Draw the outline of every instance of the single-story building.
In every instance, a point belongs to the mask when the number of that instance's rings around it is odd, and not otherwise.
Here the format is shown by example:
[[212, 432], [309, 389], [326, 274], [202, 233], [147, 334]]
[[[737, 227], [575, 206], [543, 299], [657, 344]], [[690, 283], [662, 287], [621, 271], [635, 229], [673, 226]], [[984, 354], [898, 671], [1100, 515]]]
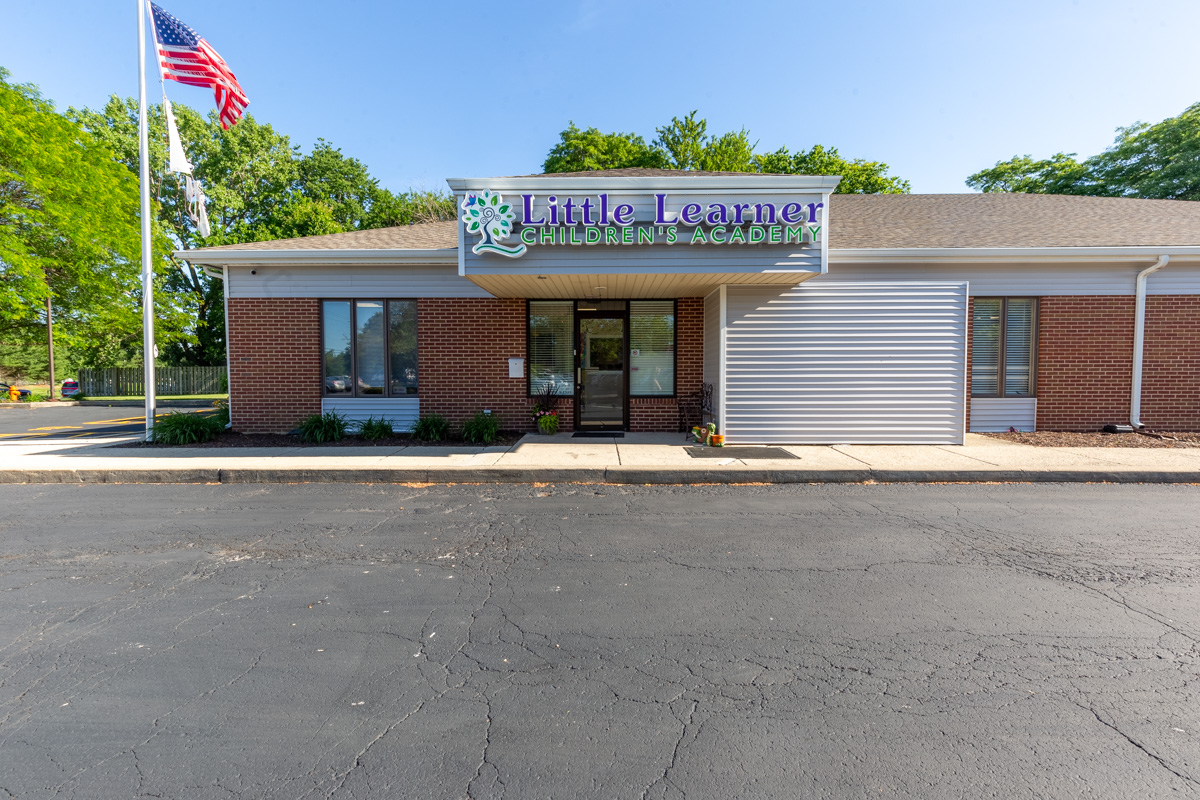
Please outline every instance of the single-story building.
[[354, 420], [383, 415], [404, 429], [420, 414], [437, 413], [457, 422], [486, 409], [511, 430], [531, 430], [531, 398], [544, 390], [558, 396], [562, 431], [673, 431], [696, 422], [702, 405], [731, 443], [962, 443], [965, 431], [1098, 429], [1107, 424], [1143, 424], [1159, 430], [1200, 430], [1200, 202], [1016, 194], [836, 195], [837, 177], [623, 169], [591, 172], [448, 181], [461, 212], [455, 221], [192, 250], [178, 255], [224, 279], [232, 426], [243, 432], [289, 432], [306, 415], [334, 409]]

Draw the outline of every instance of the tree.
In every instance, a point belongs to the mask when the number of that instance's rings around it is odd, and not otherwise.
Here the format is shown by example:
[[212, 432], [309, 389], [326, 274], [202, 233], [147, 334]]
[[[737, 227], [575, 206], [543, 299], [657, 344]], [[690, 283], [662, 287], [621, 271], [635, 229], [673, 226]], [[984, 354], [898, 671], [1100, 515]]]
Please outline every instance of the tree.
[[880, 194], [910, 193], [911, 187], [908, 181], [888, 174], [889, 164], [861, 159], [847, 160], [841, 157], [837, 149], [815, 144], [810, 150], [791, 153], [784, 147], [772, 153], [754, 157], [753, 164], [757, 172], [770, 173], [827, 175], [838, 175], [842, 177], [836, 189], [835, 193]]
[[137, 290], [139, 239], [137, 184], [133, 176], [114, 162], [113, 151], [58, 114], [34, 86], [8, 83], [8, 72], [0, 68], [0, 198], [0, 318], [4, 323], [3, 351], [14, 361], [32, 366], [46, 361], [29, 357], [31, 350], [45, 342], [46, 299], [53, 300], [58, 361], [69, 369], [77, 363], [79, 351], [103, 352], [135, 334], [139, 328], [138, 314], [130, 311], [125, 297]]
[[[184, 105], [173, 106], [186, 151], [206, 194], [212, 235], [202, 238], [188, 215], [180, 176], [168, 171], [165, 118], [159, 105], [149, 108], [151, 199], [156, 212], [156, 271], [161, 288], [157, 335], [163, 360], [174, 365], [221, 364], [225, 359], [223, 291], [220, 280], [173, 256], [173, 251], [198, 247], [310, 236], [438, 219], [455, 219], [453, 197], [438, 192], [408, 192], [395, 194], [380, 186], [364, 165], [321, 138], [307, 156], [288, 137], [248, 115], [229, 130], [222, 129], [215, 111], [205, 116]], [[138, 167], [137, 102], [113, 96], [101, 111], [69, 109], [68, 115], [110, 148], [134, 176]]]
[[1029, 155], [1017, 156], [969, 176], [966, 182], [971, 188], [986, 192], [1020, 192], [1188, 200], [1200, 200], [1200, 102], [1189, 107], [1181, 114], [1155, 124], [1139, 123], [1118, 129], [1114, 144], [1103, 152], [1079, 162], [1070, 154], [1058, 153], [1048, 159], [1035, 160]]
[[971, 175], [966, 182], [968, 186], [983, 192], [1002, 192], [1072, 194], [1072, 188], [1081, 182], [1087, 169], [1075, 159], [1073, 154], [1057, 153], [1049, 159], [1035, 161], [1030, 155], [1016, 156], [1006, 162], [998, 162], [994, 167]]
[[841, 175], [842, 180], [836, 190], [840, 193], [906, 193], [910, 191], [910, 182], [888, 174], [889, 167], [886, 163], [861, 159], [845, 160], [836, 149], [815, 145], [809, 150], [792, 153], [785, 147], [768, 154], [756, 154], [757, 143], [751, 141], [749, 132], [744, 128], [717, 136], [709, 134], [707, 122], [694, 110], [682, 118], [673, 117], [670, 123], [656, 130], [657, 138], [648, 147], [641, 137], [630, 133], [603, 134], [596, 128], [581, 130], [572, 122], [560, 135], [560, 141], [551, 150], [543, 166], [545, 173], [584, 171], [628, 167], [653, 167], [685, 170], [830, 175]]
[[550, 151], [543, 165], [543, 173], [575, 172], [632, 167], [666, 167], [662, 151], [647, 145], [642, 137], [629, 133], [604, 133], [593, 127], [582, 131], [570, 121], [568, 128], [560, 133], [560, 140]]

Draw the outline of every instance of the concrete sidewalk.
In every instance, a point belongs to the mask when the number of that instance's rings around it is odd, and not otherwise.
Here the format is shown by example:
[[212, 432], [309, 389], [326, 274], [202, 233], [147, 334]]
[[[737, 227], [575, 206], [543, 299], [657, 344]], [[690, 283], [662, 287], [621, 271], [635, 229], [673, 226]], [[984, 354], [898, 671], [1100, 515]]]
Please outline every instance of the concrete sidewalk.
[[288, 483], [311, 482], [394, 483], [510, 483], [553, 482], [667, 484], [698, 483], [953, 482], [1034, 481], [1200, 483], [1200, 448], [1182, 449], [1092, 448], [1040, 448], [969, 434], [965, 446], [915, 445], [877, 446], [851, 445], [782, 447], [788, 457], [761, 458], [732, 456], [739, 450], [722, 451], [714, 458], [695, 458], [682, 434], [627, 434], [624, 438], [576, 439], [564, 434], [552, 437], [527, 435], [514, 445], [498, 447], [455, 447], [115, 448], [109, 445], [130, 440], [63, 440], [11, 441], [0, 444], [0, 483]]

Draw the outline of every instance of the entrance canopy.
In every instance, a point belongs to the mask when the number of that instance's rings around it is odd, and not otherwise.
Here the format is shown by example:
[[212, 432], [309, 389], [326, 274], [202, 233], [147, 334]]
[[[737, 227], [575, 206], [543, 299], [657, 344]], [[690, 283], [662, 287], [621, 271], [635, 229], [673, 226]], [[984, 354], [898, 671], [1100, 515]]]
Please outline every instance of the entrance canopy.
[[461, 213], [458, 223], [459, 274], [499, 297], [552, 298], [601, 297], [650, 298], [701, 296], [726, 283], [794, 285], [827, 270], [827, 208], [838, 177], [688, 172], [638, 169], [519, 177], [448, 180]]

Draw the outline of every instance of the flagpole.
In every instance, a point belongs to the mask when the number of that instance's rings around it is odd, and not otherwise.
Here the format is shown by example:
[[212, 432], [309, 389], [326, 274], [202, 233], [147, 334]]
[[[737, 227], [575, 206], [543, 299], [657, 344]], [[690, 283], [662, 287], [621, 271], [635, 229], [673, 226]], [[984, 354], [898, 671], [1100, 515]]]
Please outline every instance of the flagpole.
[[152, 253], [148, 137], [145, 61], [146, 33], [146, 0], [136, 0], [138, 11], [139, 112], [139, 166], [141, 233], [141, 270], [143, 296], [145, 427], [145, 441], [152, 441], [156, 414], [155, 379], [155, 363], [156, 353], [154, 331], [152, 271]]

